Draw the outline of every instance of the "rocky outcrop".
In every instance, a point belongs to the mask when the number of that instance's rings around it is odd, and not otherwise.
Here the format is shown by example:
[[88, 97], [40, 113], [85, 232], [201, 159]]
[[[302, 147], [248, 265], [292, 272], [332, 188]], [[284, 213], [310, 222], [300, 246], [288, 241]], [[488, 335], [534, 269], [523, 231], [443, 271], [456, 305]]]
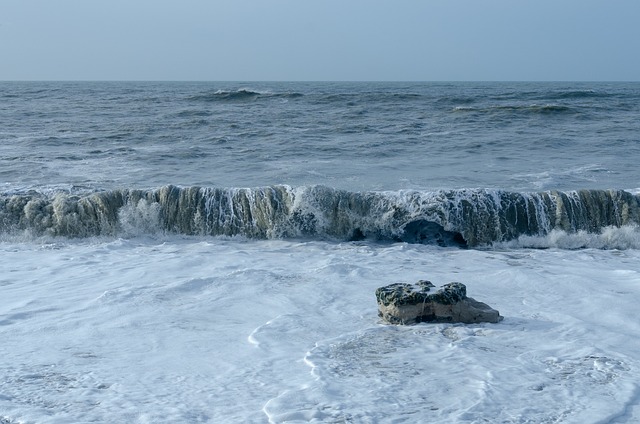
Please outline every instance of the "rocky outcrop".
[[415, 284], [397, 283], [376, 289], [376, 295], [378, 306], [378, 315], [387, 322], [393, 324], [410, 324], [422, 322], [446, 322], [475, 323], [484, 322], [497, 323], [503, 319], [498, 311], [483, 303], [466, 296], [466, 288], [464, 284], [455, 282], [444, 285], [436, 291], [431, 291], [435, 286], [430, 281], [420, 280]]

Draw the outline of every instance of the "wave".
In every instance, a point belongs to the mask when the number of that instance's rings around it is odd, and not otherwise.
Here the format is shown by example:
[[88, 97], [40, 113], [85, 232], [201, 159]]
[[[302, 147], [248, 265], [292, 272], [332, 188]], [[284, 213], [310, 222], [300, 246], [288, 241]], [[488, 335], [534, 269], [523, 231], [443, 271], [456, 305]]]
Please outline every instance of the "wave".
[[494, 113], [505, 112], [518, 113], [545, 114], [562, 114], [575, 112], [575, 109], [565, 105], [549, 104], [540, 105], [538, 104], [532, 104], [530, 105], [502, 105], [478, 107], [466, 106], [458, 106], [453, 108], [454, 113], [455, 112]]
[[549, 97], [560, 99], [571, 99], [594, 98], [605, 98], [614, 96], [610, 93], [601, 91], [586, 89], [584, 90], [571, 90], [552, 93]]
[[301, 93], [295, 92], [287, 92], [277, 93], [256, 91], [248, 89], [239, 89], [237, 90], [218, 90], [214, 92], [201, 93], [189, 97], [188, 100], [197, 101], [215, 102], [226, 101], [251, 101], [256, 100], [259, 98], [276, 98], [293, 99], [305, 96]]
[[[445, 246], [483, 247], [534, 237], [546, 237], [559, 231], [569, 234], [600, 234], [607, 229], [638, 225], [640, 221], [640, 197], [623, 190], [604, 190], [552, 191], [525, 193], [480, 189], [445, 190], [437, 191], [351, 192], [323, 186], [293, 187], [283, 185], [249, 189], [243, 188], [179, 187], [171, 185], [149, 190], [124, 189], [83, 194], [26, 192], [0, 195], [0, 234], [22, 234], [72, 237], [140, 235], [162, 232], [190, 235], [233, 236], [261, 239], [284, 238], [302, 238], [344, 240], [374, 240], [434, 244]], [[640, 241], [633, 247], [640, 248]]]

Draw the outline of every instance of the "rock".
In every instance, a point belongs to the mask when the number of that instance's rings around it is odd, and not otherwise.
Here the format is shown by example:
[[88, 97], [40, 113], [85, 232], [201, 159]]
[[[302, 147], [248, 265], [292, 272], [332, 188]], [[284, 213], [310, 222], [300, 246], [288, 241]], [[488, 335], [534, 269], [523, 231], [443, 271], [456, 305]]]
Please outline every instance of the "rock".
[[455, 282], [444, 285], [434, 293], [430, 290], [435, 287], [430, 281], [420, 280], [415, 284], [397, 283], [376, 289], [376, 295], [378, 306], [378, 315], [384, 320], [392, 324], [410, 324], [422, 322], [449, 322], [472, 323], [486, 322], [497, 323], [503, 319], [498, 311], [483, 303], [466, 296], [466, 288], [464, 284]]

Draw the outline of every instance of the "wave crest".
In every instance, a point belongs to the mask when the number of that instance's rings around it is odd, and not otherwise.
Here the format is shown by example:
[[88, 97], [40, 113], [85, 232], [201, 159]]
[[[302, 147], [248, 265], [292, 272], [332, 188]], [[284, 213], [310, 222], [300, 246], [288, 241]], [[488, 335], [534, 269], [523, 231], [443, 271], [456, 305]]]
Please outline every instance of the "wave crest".
[[201, 93], [189, 97], [188, 100], [210, 102], [222, 102], [229, 101], [233, 102], [252, 101], [262, 98], [274, 98], [295, 99], [303, 96], [303, 93], [293, 92], [284, 92], [280, 93], [264, 92], [244, 88], [236, 90], [218, 90], [214, 92]]

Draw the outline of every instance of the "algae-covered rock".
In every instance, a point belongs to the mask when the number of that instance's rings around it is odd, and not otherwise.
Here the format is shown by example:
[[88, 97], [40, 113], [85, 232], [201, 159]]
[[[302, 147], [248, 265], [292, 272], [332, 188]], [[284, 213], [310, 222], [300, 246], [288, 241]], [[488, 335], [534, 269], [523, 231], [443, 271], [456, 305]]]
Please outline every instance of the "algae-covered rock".
[[396, 283], [376, 289], [376, 297], [378, 305], [378, 315], [384, 320], [392, 324], [410, 324], [422, 322], [449, 322], [472, 323], [485, 322], [496, 323], [503, 319], [498, 311], [483, 303], [466, 296], [466, 288], [464, 284], [455, 282], [444, 285], [436, 291], [431, 291], [435, 286], [430, 281], [420, 280], [416, 284]]

